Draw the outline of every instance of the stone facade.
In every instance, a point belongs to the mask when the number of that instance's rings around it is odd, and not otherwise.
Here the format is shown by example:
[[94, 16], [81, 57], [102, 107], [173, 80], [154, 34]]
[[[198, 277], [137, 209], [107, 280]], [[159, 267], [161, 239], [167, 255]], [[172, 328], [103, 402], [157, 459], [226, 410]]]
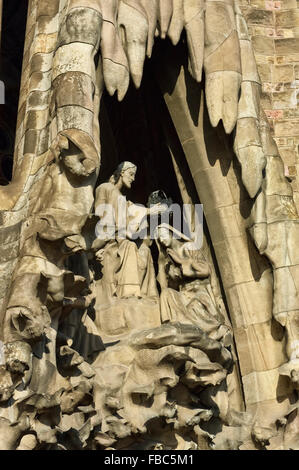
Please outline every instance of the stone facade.
[[[296, 205], [296, 170], [298, 121], [296, 115], [297, 10], [292, 0], [245, 3], [237, 0], [84, 0], [29, 1], [15, 138], [12, 180], [0, 187], [1, 282], [0, 444], [3, 449], [269, 449], [298, 449], [299, 329], [299, 220]], [[194, 247], [198, 226], [195, 212], [200, 202], [204, 209], [203, 243]], [[188, 206], [190, 211], [186, 231], [177, 226], [176, 211]]]
[[255, 1], [241, 2], [241, 8], [246, 19], [252, 41], [259, 72], [263, 86], [261, 102], [266, 114], [274, 137], [285, 165], [285, 175], [291, 180], [294, 193], [294, 198], [298, 207], [299, 202], [297, 177], [298, 171], [298, 134], [299, 122], [298, 118], [299, 60], [299, 21], [298, 4], [297, 0], [275, 1]]

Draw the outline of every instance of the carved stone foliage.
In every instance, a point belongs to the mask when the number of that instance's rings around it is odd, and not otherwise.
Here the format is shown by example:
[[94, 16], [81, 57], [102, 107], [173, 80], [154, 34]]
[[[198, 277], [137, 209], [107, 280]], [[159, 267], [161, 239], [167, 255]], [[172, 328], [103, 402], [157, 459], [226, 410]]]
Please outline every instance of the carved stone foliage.
[[[248, 30], [236, 0], [55, 0], [51, 2], [32, 0], [29, 6], [12, 182], [0, 189], [1, 227], [1, 285], [0, 446], [5, 449], [298, 449], [298, 250], [298, 216], [288, 181], [284, 177], [282, 162], [260, 105], [261, 87]], [[161, 63], [163, 79], [156, 74], [164, 98], [198, 194], [203, 202], [210, 234], [197, 249], [191, 249], [192, 237], [181, 232], [171, 220], [171, 202], [163, 195], [146, 208], [128, 200], [137, 170], [136, 163], [122, 162], [108, 181], [98, 184], [101, 161], [110, 157], [100, 151], [99, 113], [103, 89], [123, 100], [131, 79], [137, 88], [141, 86], [145, 57], [152, 57], [155, 36], [169, 37], [173, 45], [185, 44], [192, 86], [182, 66], [174, 78], [171, 63]], [[221, 120], [226, 134], [234, 132], [234, 150], [239, 172], [225, 171], [207, 155], [208, 146], [219, 138]], [[191, 183], [168, 142], [182, 201], [191, 205], [190, 234], [194, 223], [194, 199], [191, 195]], [[260, 342], [265, 338], [276, 347], [273, 362], [260, 352]], [[205, 75], [204, 93], [210, 128], [205, 125], [201, 84], [203, 70]], [[165, 93], [163, 67], [170, 73], [173, 89]], [[190, 111], [192, 94], [200, 103], [196, 120]], [[253, 326], [257, 350], [250, 344], [243, 350]], [[244, 367], [244, 354], [252, 359], [252, 369]], [[241, 198], [246, 194], [246, 218]], [[157, 221], [153, 231], [149, 230], [153, 217]], [[256, 300], [254, 312], [246, 308]], [[246, 261], [240, 270], [238, 256]], [[168, 223], [162, 222], [165, 214], [170, 216]]]

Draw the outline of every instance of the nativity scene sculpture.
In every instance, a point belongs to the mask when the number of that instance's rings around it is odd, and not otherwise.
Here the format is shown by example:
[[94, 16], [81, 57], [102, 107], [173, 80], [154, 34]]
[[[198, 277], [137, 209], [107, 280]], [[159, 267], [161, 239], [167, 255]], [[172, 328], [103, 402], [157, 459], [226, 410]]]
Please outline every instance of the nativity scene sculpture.
[[[247, 26], [237, 0], [52, 0], [30, 0], [12, 183], [0, 189], [1, 236], [3, 241], [1, 280], [0, 446], [4, 449], [144, 449], [298, 449], [298, 338], [298, 248], [299, 238], [298, 215], [290, 184], [284, 176], [283, 164], [260, 103], [261, 85]], [[181, 207], [191, 207], [188, 232], [175, 224], [170, 201], [163, 191]], [[134, 103], [141, 137], [134, 135], [131, 115], [122, 120], [121, 104], [109, 97], [116, 94], [119, 100]], [[202, 244], [194, 243], [196, 206], [203, 203], [204, 221]], [[142, 196], [130, 202], [130, 193], [136, 183]], [[173, 194], [164, 188], [170, 179], [174, 178]], [[140, 204], [142, 197], [150, 200], [146, 207]], [[125, 152], [125, 143], [130, 140], [129, 151]], [[141, 91], [133, 91], [130, 81]]]

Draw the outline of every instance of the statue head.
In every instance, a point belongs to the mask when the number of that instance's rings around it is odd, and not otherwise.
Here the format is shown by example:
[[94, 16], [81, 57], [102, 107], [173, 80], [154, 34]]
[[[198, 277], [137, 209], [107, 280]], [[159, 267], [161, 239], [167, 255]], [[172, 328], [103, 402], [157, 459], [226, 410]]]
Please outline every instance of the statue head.
[[114, 184], [118, 183], [120, 179], [123, 184], [126, 188], [130, 189], [133, 182], [134, 182], [137, 169], [136, 165], [128, 161], [123, 161], [125, 162], [120, 163], [115, 171], [111, 177], [109, 181]]
[[191, 240], [181, 232], [172, 226], [166, 223], [162, 223], [156, 227], [154, 235], [155, 239], [165, 248], [167, 248], [171, 247], [173, 239], [175, 238], [181, 242], [190, 242]]
[[164, 191], [162, 190], [156, 190], [149, 195], [147, 203], [147, 207], [160, 203], [164, 203], [168, 205], [170, 205], [172, 204], [172, 200], [167, 198], [167, 197]]
[[169, 248], [171, 245], [173, 236], [172, 232], [166, 224], [165, 224], [158, 226], [156, 229], [156, 237], [159, 241], [165, 248]]
[[174, 281], [178, 281], [178, 280], [182, 279], [182, 273], [180, 268], [172, 263], [168, 263], [166, 266], [166, 275], [171, 279]]

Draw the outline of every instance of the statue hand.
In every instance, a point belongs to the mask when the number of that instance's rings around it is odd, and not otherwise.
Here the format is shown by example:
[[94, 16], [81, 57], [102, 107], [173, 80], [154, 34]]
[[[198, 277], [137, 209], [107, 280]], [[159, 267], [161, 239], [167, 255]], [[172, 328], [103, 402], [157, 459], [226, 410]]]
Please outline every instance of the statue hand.
[[154, 205], [149, 209], [149, 215], [153, 215], [166, 212], [168, 208], [167, 204], [159, 203], [158, 203]]
[[101, 249], [97, 251], [96, 254], [96, 259], [101, 262], [102, 262], [104, 258], [104, 254], [105, 250], [103, 249]]
[[184, 260], [175, 252], [176, 251], [168, 247], [167, 252], [167, 253], [174, 262], [178, 264], [183, 264]]
[[97, 237], [93, 242], [91, 248], [94, 251], [98, 251], [102, 249], [106, 244], [109, 240], [108, 238], [103, 238]]

